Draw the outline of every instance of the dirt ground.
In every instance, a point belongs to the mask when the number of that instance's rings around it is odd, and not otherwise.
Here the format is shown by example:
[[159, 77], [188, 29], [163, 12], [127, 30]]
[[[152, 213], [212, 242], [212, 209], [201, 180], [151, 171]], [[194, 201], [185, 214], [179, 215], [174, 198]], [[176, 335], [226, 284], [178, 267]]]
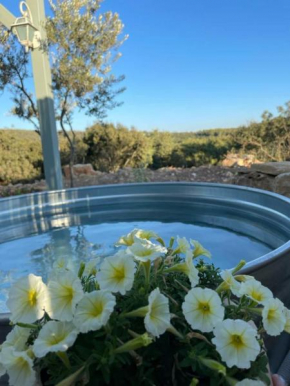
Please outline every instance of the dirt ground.
[[[156, 170], [142, 169], [136, 169], [128, 168], [122, 169], [115, 173], [107, 173], [97, 172], [93, 175], [80, 174], [74, 176], [74, 187], [126, 183], [164, 182], [174, 181], [193, 182], [206, 182], [225, 183], [230, 184], [235, 182], [235, 179], [239, 169], [217, 166], [203, 166], [199, 167], [194, 167], [186, 169], [178, 168], [164, 168]], [[0, 186], [0, 197], [36, 192], [44, 191], [47, 189], [44, 179], [30, 184], [11, 184], [7, 186]], [[65, 188], [70, 188], [70, 180], [64, 178], [64, 184]]]

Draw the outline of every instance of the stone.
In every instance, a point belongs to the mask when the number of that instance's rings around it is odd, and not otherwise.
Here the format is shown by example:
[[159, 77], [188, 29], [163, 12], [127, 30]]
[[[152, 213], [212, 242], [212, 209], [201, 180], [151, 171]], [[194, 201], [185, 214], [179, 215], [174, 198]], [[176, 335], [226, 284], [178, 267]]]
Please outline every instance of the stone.
[[97, 173], [93, 168], [91, 164], [77, 164], [73, 166], [73, 173], [76, 175], [80, 174], [91, 175], [96, 175]]
[[275, 178], [273, 187], [274, 192], [285, 196], [290, 197], [290, 172], [286, 173], [280, 174]]
[[273, 175], [269, 175], [257, 172], [251, 172], [247, 174], [243, 173], [239, 174], [235, 177], [232, 183], [236, 185], [248, 186], [249, 187], [261, 189], [271, 191], [273, 191], [274, 187], [274, 182], [275, 178]]
[[247, 167], [247, 168], [254, 164], [259, 163], [261, 162], [257, 160], [254, 155], [248, 154], [243, 155], [241, 156], [237, 154], [229, 153], [226, 157], [222, 162], [222, 166], [225, 167], [231, 167], [236, 166]]
[[[82, 175], [86, 175], [95, 176], [100, 174], [100, 172], [95, 171], [92, 166], [91, 164], [75, 164], [77, 165], [73, 165], [72, 169], [73, 173], [73, 176]], [[70, 167], [69, 165], [65, 165], [64, 167], [63, 165], [63, 172], [66, 179], [70, 179]]]
[[285, 161], [283, 162], [270, 162], [259, 164], [254, 164], [251, 166], [251, 170], [254, 171], [258, 172], [275, 176], [286, 173], [290, 173], [290, 163], [289, 161]]

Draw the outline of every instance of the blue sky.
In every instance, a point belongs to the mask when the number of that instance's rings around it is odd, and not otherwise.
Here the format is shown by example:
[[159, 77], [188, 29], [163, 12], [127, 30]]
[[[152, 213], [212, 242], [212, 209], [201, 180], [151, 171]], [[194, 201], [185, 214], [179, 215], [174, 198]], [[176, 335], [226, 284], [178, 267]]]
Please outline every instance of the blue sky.
[[[275, 112], [277, 107], [290, 99], [290, 0], [181, 0], [177, 1], [169, 0], [104, 0], [102, 10], [111, 10], [119, 13], [125, 25], [125, 32], [130, 35], [121, 50], [123, 56], [113, 69], [114, 74], [126, 74], [124, 85], [128, 88], [120, 98], [125, 104], [108, 114], [107, 121], [118, 122], [144, 130], [155, 129], [177, 131], [185, 131], [221, 127], [235, 127], [259, 119], [265, 109]], [[6, 115], [11, 105], [8, 93], [0, 97], [0, 112], [1, 126], [28, 128], [28, 124]], [[75, 120], [75, 128], [83, 129], [95, 120], [78, 114]], [[18, 1], [10, 0], [1, 0], [3, 4], [16, 13]]]

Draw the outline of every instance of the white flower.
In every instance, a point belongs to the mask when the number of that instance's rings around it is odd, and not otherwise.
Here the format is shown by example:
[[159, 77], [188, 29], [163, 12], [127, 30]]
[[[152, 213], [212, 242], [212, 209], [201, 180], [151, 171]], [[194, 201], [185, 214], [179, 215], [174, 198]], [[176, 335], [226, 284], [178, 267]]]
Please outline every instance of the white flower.
[[83, 276], [88, 276], [92, 275], [95, 276], [98, 270], [97, 267], [100, 263], [100, 257], [92, 259], [85, 264], [85, 268], [83, 274]]
[[290, 333], [290, 310], [285, 307], [284, 309], [284, 313], [286, 320], [285, 327], [284, 325], [284, 330], [288, 333]]
[[224, 281], [221, 285], [223, 289], [227, 290], [229, 289], [235, 296], [240, 297], [240, 289], [241, 285], [234, 277], [230, 271], [231, 270], [224, 270], [221, 272], [221, 276]]
[[236, 366], [240, 368], [250, 368], [251, 362], [255, 360], [260, 351], [260, 347], [256, 338], [257, 334], [257, 329], [246, 322], [238, 319], [234, 320], [226, 319], [217, 325], [214, 330], [215, 337], [211, 340], [216, 346], [217, 350], [221, 356], [222, 360], [230, 367]]
[[184, 264], [184, 272], [188, 277], [191, 283], [191, 286], [194, 287], [198, 284], [199, 280], [199, 272], [193, 263], [193, 257], [191, 251], [187, 251]]
[[119, 239], [115, 245], [120, 246], [124, 245], [125, 246], [131, 246], [136, 241], [134, 240], [135, 236], [136, 236], [141, 239], [145, 239], [148, 240], [153, 238], [154, 239], [158, 239], [159, 237], [159, 235], [154, 232], [150, 230], [134, 229], [134, 230], [129, 233], [129, 234], [121, 236], [121, 238]]
[[7, 371], [9, 378], [9, 384], [15, 386], [34, 386], [36, 383], [36, 374], [33, 368], [33, 361], [25, 350], [20, 352], [16, 351], [11, 347], [6, 347], [8, 348], [3, 349], [1, 353], [1, 362], [4, 367]]
[[70, 271], [75, 272], [76, 268], [74, 264], [73, 260], [66, 257], [59, 257], [53, 264], [54, 273], [56, 273], [62, 271]]
[[210, 258], [211, 258], [211, 253], [206, 249], [196, 240], [189, 239], [192, 246], [194, 246], [193, 257], [195, 258], [199, 256], [204, 256]]
[[245, 295], [249, 297], [256, 302], [262, 304], [267, 300], [273, 298], [273, 294], [272, 293], [268, 288], [264, 286], [258, 281], [254, 279], [250, 280], [248, 280], [242, 283], [240, 289], [240, 293], [241, 295]]
[[48, 288], [51, 300], [51, 308], [48, 313], [52, 319], [57, 319], [61, 321], [72, 321], [76, 305], [83, 297], [83, 291], [81, 282], [79, 278], [71, 272], [67, 272], [59, 273], [53, 279], [48, 282]]
[[17, 326], [15, 326], [12, 330], [6, 337], [6, 339], [1, 348], [2, 350], [5, 348], [12, 347], [17, 351], [24, 351], [28, 349], [26, 343], [31, 332], [32, 331], [28, 328], [24, 328]]
[[52, 321], [48, 321], [43, 327], [34, 343], [33, 347], [33, 351], [36, 357], [41, 358], [48, 354], [50, 352], [64, 352], [73, 345], [77, 337], [78, 333], [73, 323], [68, 322]]
[[184, 254], [189, 251], [191, 251], [191, 248], [189, 243], [185, 237], [181, 238], [178, 235], [177, 237], [177, 241], [178, 247], [177, 249], [178, 253], [184, 253]]
[[191, 283], [191, 287], [195, 287], [198, 284], [199, 280], [199, 273], [198, 269], [194, 266], [193, 262], [193, 258], [192, 251], [188, 250], [186, 253], [186, 256], [184, 262], [176, 264], [170, 267], [163, 272], [182, 272], [187, 275]]
[[145, 317], [144, 321], [146, 330], [154, 336], [158, 337], [165, 332], [170, 325], [170, 321], [169, 300], [162, 293], [161, 295], [159, 288], [157, 288], [151, 292], [148, 299], [149, 303], [148, 306], [148, 310]]
[[265, 386], [265, 383], [259, 380], [253, 380], [248, 378], [246, 379], [245, 379], [236, 383], [235, 386]]
[[134, 277], [136, 269], [136, 265], [132, 257], [125, 252], [121, 251], [114, 256], [106, 257], [104, 260], [96, 277], [101, 289], [106, 290], [113, 292], [119, 292], [123, 295], [132, 288], [134, 281]]
[[262, 312], [263, 324], [264, 328], [269, 335], [274, 336], [280, 335], [280, 334], [284, 329], [286, 322], [286, 317], [284, 313], [284, 306], [282, 302], [278, 299], [271, 298], [265, 301], [264, 304], [264, 308]]
[[210, 289], [206, 288], [205, 289], [199, 288], [192, 288], [185, 297], [185, 300], [182, 306], [183, 313], [187, 321], [194, 330], [199, 330], [203, 332], [210, 332], [214, 330], [215, 325], [223, 320], [224, 316], [224, 308], [222, 304], [221, 300], [218, 294], [214, 291]]
[[80, 332], [85, 333], [89, 331], [93, 331], [98, 330], [107, 323], [113, 310], [116, 303], [115, 297], [109, 292], [100, 290], [101, 291], [94, 291], [90, 293], [86, 293], [83, 298], [78, 304], [73, 322], [78, 328]]
[[47, 288], [40, 277], [31, 274], [26, 277], [24, 277], [15, 282], [13, 286], [10, 288], [7, 302], [7, 306], [11, 312], [11, 321], [14, 322], [32, 323], [43, 317], [45, 311], [43, 310], [49, 308], [50, 304]]
[[127, 252], [132, 255], [137, 260], [145, 263], [149, 261], [152, 262], [162, 255], [167, 253], [167, 249], [166, 248], [159, 245], [153, 243], [148, 240], [144, 239], [140, 239], [136, 237], [134, 237], [134, 244], [127, 248]]

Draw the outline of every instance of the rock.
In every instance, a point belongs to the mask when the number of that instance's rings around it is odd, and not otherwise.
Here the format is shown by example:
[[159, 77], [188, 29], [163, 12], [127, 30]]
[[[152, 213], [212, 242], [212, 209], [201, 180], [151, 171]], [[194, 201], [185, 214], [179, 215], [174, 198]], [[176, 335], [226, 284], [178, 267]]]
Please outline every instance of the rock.
[[236, 185], [240, 185], [266, 190], [273, 191], [274, 187], [274, 182], [275, 178], [274, 176], [261, 173], [257, 172], [251, 172], [247, 174], [243, 173], [239, 174], [235, 177], [232, 183]]
[[93, 168], [91, 164], [77, 164], [73, 166], [73, 173], [76, 175], [80, 174], [91, 175], [97, 175], [98, 173]]
[[290, 172], [281, 174], [279, 174], [276, 178], [275, 177], [273, 189], [276, 193], [290, 197]]
[[[77, 165], [73, 165], [72, 171], [74, 176], [81, 175], [88, 175], [95, 176], [100, 174], [102, 172], [95, 171], [92, 166], [91, 164], [75, 164]], [[66, 179], [70, 179], [70, 167], [69, 165], [65, 165], [64, 167], [63, 165], [63, 172]]]
[[259, 164], [254, 164], [251, 166], [251, 170], [258, 172], [275, 176], [286, 173], [290, 173], [290, 164], [289, 160], [284, 162], [270, 162]]
[[241, 156], [237, 154], [229, 153], [226, 157], [222, 162], [222, 166], [225, 167], [231, 167], [236, 166], [249, 167], [253, 164], [258, 163], [260, 163], [260, 161], [256, 160], [255, 156], [250, 154], [248, 154]]

